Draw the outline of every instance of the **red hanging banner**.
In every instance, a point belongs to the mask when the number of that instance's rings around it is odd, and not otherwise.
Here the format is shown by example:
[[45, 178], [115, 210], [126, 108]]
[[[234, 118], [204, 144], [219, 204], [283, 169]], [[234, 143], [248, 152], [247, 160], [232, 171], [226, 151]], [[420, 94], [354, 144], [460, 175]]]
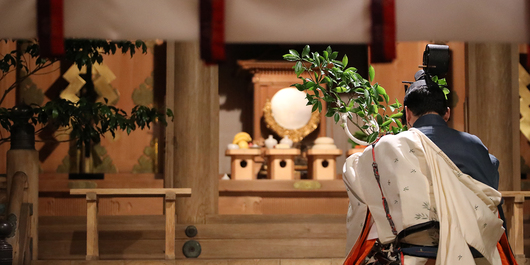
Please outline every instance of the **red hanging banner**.
[[530, 44], [528, 44], [527, 47], [527, 55], [526, 59], [527, 57], [526, 63], [527, 69], [530, 69]]
[[371, 0], [371, 17], [372, 21], [371, 36], [371, 45], [370, 54], [372, 63], [385, 63], [390, 62], [396, 58], [396, 28], [395, 5], [395, 0]]
[[200, 0], [200, 42], [201, 58], [208, 64], [215, 64], [225, 60], [225, 38], [224, 34], [225, 28], [224, 18], [225, 8], [225, 0]]
[[49, 58], [64, 55], [65, 52], [64, 47], [64, 27], [63, 4], [63, 0], [37, 0], [37, 24], [38, 38], [41, 56]]

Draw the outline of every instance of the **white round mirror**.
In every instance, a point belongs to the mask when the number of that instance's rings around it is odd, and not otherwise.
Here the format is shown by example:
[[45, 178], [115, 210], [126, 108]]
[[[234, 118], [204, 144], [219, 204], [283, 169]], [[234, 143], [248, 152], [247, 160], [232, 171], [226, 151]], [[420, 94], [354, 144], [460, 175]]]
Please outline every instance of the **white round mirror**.
[[307, 106], [306, 94], [294, 88], [285, 88], [278, 91], [271, 99], [271, 108], [274, 119], [280, 126], [286, 129], [293, 130], [299, 129], [305, 126], [310, 121], [312, 114], [312, 106]]

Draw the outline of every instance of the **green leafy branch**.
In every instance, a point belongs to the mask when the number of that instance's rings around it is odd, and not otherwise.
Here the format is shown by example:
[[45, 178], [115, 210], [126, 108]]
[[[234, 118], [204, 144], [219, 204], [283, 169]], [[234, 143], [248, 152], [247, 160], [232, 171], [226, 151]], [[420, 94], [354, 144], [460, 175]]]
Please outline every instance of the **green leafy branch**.
[[[144, 106], [135, 106], [129, 116], [124, 110], [98, 102], [94, 103], [82, 98], [76, 103], [62, 99], [51, 101], [42, 106], [35, 106], [32, 108], [28, 118], [30, 123], [34, 125], [51, 126], [57, 129], [66, 127], [72, 129], [71, 136], [71, 140], [75, 140], [79, 149], [83, 144], [92, 141], [96, 143], [100, 142], [102, 136], [109, 131], [114, 138], [116, 131], [124, 131], [128, 134], [137, 129], [149, 128], [153, 123], [158, 122], [167, 126], [166, 116], [173, 120], [174, 116], [171, 110], [167, 108], [166, 113], [160, 113], [157, 109]], [[15, 121], [20, 120], [20, 116], [12, 108], [0, 108], [0, 126], [9, 131]], [[9, 140], [6, 138], [1, 138], [0, 144]]]
[[[84, 39], [65, 39], [65, 54], [63, 58], [45, 58], [41, 56], [39, 43], [35, 40], [19, 40], [19, 48], [11, 51], [5, 54], [0, 54], [0, 82], [9, 74], [17, 70], [23, 70], [25, 74], [19, 77], [19, 79], [6, 88], [0, 100], [0, 106], [8, 94], [16, 88], [18, 83], [22, 82], [30, 76], [51, 65], [60, 59], [64, 59], [75, 63], [80, 70], [85, 65], [99, 63], [103, 62], [103, 55], [112, 55], [119, 51], [124, 54], [129, 53], [131, 57], [139, 50], [143, 53], [147, 53], [147, 46], [142, 40], [130, 41], [115, 41]], [[5, 43], [16, 42], [12, 40], [4, 40]]]
[[[334, 117], [335, 122], [342, 120], [342, 126], [353, 141], [362, 144], [373, 143], [379, 136], [389, 133], [396, 134], [406, 129], [400, 121], [402, 115], [400, 111], [402, 104], [396, 99], [395, 103], [390, 104], [389, 97], [384, 88], [377, 83], [372, 84], [375, 76], [374, 67], [369, 66], [369, 80], [363, 78], [357, 71], [356, 67], [347, 67], [349, 58], [345, 54], [341, 60], [337, 60], [338, 52], [333, 50], [329, 47], [321, 53], [310, 51], [310, 46], [306, 45], [302, 51], [291, 50], [283, 56], [284, 60], [295, 62], [294, 71], [303, 82], [291, 85], [306, 93], [306, 98], [313, 111], [322, 111], [322, 101], [328, 104], [326, 117]], [[352, 135], [347, 126], [347, 120], [353, 123], [366, 138], [366, 141], [362, 141]], [[354, 119], [353, 113], [359, 118]]]
[[448, 99], [447, 95], [451, 92], [450, 91], [448, 87], [447, 82], [445, 78], [439, 79], [438, 76], [434, 76], [431, 78], [433, 82], [437, 83], [438, 85], [442, 90], [444, 94], [446, 100]]
[[[55, 99], [42, 106], [33, 106], [29, 109], [29, 113], [22, 115], [13, 108], [0, 108], [0, 126], [9, 131], [15, 122], [22, 120], [24, 122], [28, 121], [34, 125], [43, 127], [48, 126], [63, 130], [71, 128], [71, 140], [75, 140], [78, 148], [92, 141], [97, 143], [105, 133], [109, 132], [114, 137], [117, 130], [124, 131], [128, 134], [137, 129], [149, 128], [153, 123], [158, 122], [167, 125], [166, 116], [173, 118], [173, 112], [169, 109], [162, 113], [155, 109], [144, 106], [137, 106], [133, 108], [129, 116], [124, 110], [100, 102], [94, 103], [82, 98], [75, 103], [62, 99]], [[75, 39], [66, 39], [65, 44], [65, 55], [61, 58], [45, 58], [41, 56], [39, 43], [35, 40], [17, 40], [17, 48], [6, 54], [0, 54], [0, 81], [16, 70], [19, 74], [16, 81], [5, 89], [0, 99], [0, 105], [3, 103], [8, 93], [16, 89], [18, 84], [34, 74], [62, 59], [75, 63], [80, 70], [83, 66], [103, 62], [103, 56], [118, 53], [134, 55], [138, 49], [143, 53], [147, 53], [147, 45], [142, 41], [118, 41]], [[0, 134], [0, 144], [7, 142], [11, 139]], [[7, 43], [11, 41], [3, 40]]]

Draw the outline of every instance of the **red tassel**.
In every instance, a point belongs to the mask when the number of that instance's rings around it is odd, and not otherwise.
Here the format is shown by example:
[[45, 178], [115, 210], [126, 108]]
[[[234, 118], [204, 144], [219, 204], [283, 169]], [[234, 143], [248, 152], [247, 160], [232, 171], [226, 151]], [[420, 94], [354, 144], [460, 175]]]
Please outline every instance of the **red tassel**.
[[225, 4], [224, 0], [200, 0], [200, 40], [201, 58], [208, 64], [215, 64], [225, 60], [225, 56], [224, 19]]
[[371, 31], [372, 35], [372, 40], [370, 52], [371, 60], [372, 63], [383, 63], [390, 62], [396, 58], [396, 33], [395, 0], [372, 0], [371, 7], [372, 23], [372, 27]]
[[63, 7], [63, 0], [37, 0], [37, 29], [41, 56], [48, 58], [57, 57], [65, 54], [64, 45], [64, 30]]

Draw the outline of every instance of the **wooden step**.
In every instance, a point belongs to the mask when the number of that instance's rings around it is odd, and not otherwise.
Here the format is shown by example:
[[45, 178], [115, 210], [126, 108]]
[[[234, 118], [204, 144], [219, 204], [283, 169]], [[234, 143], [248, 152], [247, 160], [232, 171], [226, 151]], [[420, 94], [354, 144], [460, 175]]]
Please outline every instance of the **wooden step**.
[[[346, 234], [345, 215], [272, 215], [226, 216], [218, 215], [207, 218], [207, 223], [195, 225], [198, 231], [197, 236], [190, 239], [185, 234], [185, 230], [188, 225], [182, 224], [176, 224], [176, 240], [177, 258], [184, 258], [181, 249], [185, 242], [192, 239], [198, 241], [203, 249], [198, 259], [257, 259], [284, 258], [288, 259], [299, 258], [342, 258], [345, 254]], [[164, 216], [101, 216], [99, 222], [100, 254], [101, 260], [120, 259], [163, 259], [165, 243], [165, 222]], [[85, 259], [86, 249], [86, 219], [82, 217], [41, 217], [39, 226], [39, 259], [46, 260], [72, 260]]]

